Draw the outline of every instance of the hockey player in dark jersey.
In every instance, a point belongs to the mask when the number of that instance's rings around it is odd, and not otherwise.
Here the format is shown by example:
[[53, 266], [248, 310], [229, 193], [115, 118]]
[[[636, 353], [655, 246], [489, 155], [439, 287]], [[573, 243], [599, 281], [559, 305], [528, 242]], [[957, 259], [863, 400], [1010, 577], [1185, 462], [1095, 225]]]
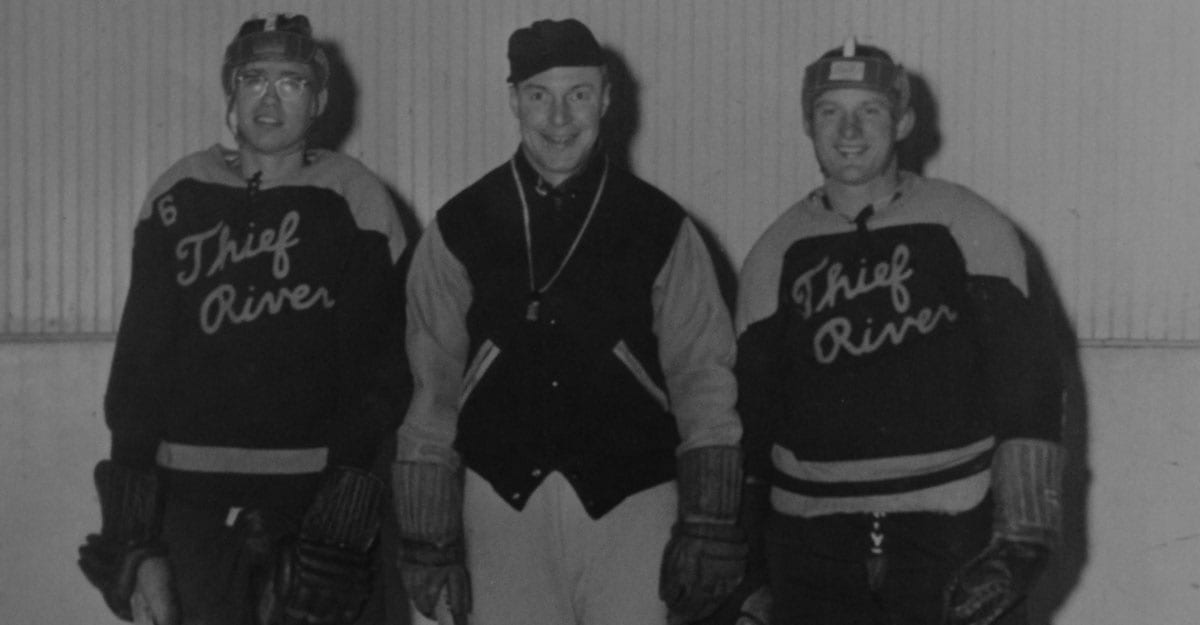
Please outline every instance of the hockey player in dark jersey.
[[275, 15], [246, 21], [226, 51], [221, 77], [227, 98], [227, 121], [238, 143], [235, 151], [217, 145], [181, 159], [153, 184], [136, 225], [131, 279], [105, 400], [106, 420], [112, 432], [112, 455], [95, 468], [103, 525], [80, 549], [80, 565], [118, 617], [156, 625], [217, 624], [354, 623], [371, 588], [373, 551], [385, 487], [370, 471], [380, 440], [402, 410], [407, 375], [398, 346], [403, 332], [400, 258], [407, 244], [393, 203], [381, 180], [353, 158], [306, 145], [309, 129], [327, 105], [330, 63], [303, 15]]
[[739, 411], [744, 420], [748, 473], [770, 485], [766, 535], [774, 623], [973, 625], [1024, 623], [1022, 600], [1043, 568], [1060, 530], [1059, 494], [1064, 457], [1060, 444], [1062, 386], [1056, 357], [1027, 297], [1025, 260], [1013, 225], [985, 200], [964, 187], [898, 170], [897, 146], [915, 126], [907, 74], [884, 51], [850, 41], [807, 67], [803, 89], [804, 124], [825, 178], [824, 184], [785, 212], [758, 241], [743, 265], [737, 314]]

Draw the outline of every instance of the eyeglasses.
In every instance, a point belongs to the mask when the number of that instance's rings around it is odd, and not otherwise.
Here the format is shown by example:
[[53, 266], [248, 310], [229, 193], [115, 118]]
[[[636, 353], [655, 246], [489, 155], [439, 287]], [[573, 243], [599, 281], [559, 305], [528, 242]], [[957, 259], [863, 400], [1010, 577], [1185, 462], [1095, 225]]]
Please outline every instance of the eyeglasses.
[[280, 99], [289, 101], [298, 99], [311, 82], [307, 79], [290, 76], [282, 76], [272, 81], [264, 73], [240, 73], [235, 77], [238, 87], [255, 98], [261, 97], [265, 94], [268, 84], [273, 84], [277, 95]]

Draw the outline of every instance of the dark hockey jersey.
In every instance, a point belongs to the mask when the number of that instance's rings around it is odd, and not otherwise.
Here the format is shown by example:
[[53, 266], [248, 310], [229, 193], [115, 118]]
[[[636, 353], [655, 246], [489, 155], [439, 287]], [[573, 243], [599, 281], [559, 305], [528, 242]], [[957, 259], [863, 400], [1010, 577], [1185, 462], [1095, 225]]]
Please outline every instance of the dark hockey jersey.
[[153, 185], [135, 230], [131, 284], [121, 323], [105, 404], [107, 420], [113, 432], [113, 458], [132, 465], [156, 464], [169, 470], [176, 487], [231, 501], [270, 489], [294, 476], [311, 476], [329, 464], [370, 465], [385, 427], [398, 421], [404, 373], [399, 345], [403, 318], [399, 259], [407, 245], [393, 204], [383, 184], [355, 159], [329, 151], [310, 151], [305, 167], [291, 177], [266, 184], [242, 178], [234, 164], [236, 154], [215, 146], [182, 159]]
[[[990, 453], [1000, 439], [1012, 437], [1056, 438], [1059, 425], [1057, 371], [1051, 363], [1027, 373], [1021, 366], [1047, 362], [1045, 350], [1030, 339], [1044, 329], [1030, 327], [1023, 251], [1012, 224], [984, 200], [961, 186], [905, 174], [895, 198], [856, 223], [827, 208], [820, 190], [789, 209], [762, 237], [743, 265], [739, 313], [739, 410], [746, 423], [747, 448], [757, 448], [758, 470], [772, 475], [774, 504], [780, 511], [806, 516], [838, 512], [963, 511], [981, 501], [989, 486]], [[1000, 396], [1010, 393], [1029, 401], [1014, 402]]]

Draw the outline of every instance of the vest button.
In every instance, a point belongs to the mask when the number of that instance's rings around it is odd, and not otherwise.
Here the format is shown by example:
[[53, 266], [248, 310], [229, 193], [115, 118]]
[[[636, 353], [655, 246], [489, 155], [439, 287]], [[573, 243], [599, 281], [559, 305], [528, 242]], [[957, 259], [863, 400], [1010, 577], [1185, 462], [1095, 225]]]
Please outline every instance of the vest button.
[[534, 478], [541, 477], [542, 473], [542, 471], [540, 468], [536, 468], [531, 471], [531, 476], [536, 477]]

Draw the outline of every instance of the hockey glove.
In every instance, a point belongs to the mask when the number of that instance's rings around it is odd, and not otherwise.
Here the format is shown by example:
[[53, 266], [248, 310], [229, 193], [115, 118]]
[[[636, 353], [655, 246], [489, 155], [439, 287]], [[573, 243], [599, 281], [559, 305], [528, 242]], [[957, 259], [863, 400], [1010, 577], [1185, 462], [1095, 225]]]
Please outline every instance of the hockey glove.
[[471, 608], [470, 584], [466, 568], [462, 532], [462, 485], [457, 470], [440, 464], [400, 462], [393, 465], [393, 482], [397, 515], [401, 538], [399, 565], [403, 584], [416, 609], [427, 618], [435, 619], [438, 602], [443, 596], [456, 623], [463, 625]]
[[741, 582], [745, 574], [748, 549], [743, 529], [737, 524], [742, 480], [742, 454], [736, 447], [713, 446], [690, 450], [679, 457], [679, 518], [674, 527], [663, 557], [659, 585], [659, 596], [667, 605], [674, 618], [686, 622], [699, 620], [713, 613]]
[[357, 469], [338, 467], [327, 471], [315, 498], [303, 518], [298, 538], [283, 544], [280, 550], [274, 576], [259, 606], [260, 618], [265, 625], [348, 625], [357, 618], [372, 589], [372, 551], [380, 525], [380, 508], [384, 485], [377, 477]]
[[1044, 545], [998, 539], [956, 574], [947, 589], [945, 625], [991, 625], [1027, 595], [1046, 566], [1050, 550]]
[[[162, 503], [161, 486], [157, 473], [152, 470], [138, 470], [104, 459], [95, 466], [94, 478], [101, 506], [102, 525], [100, 533], [88, 535], [79, 550], [79, 565], [88, 580], [99, 589], [106, 603], [118, 618], [129, 621], [134, 617], [130, 601], [138, 584], [140, 566], [148, 559], [164, 559], [166, 551], [160, 540]], [[164, 587], [168, 592], [164, 598], [171, 606], [175, 602], [173, 593], [169, 592], [169, 577]]]
[[744, 533], [748, 546], [748, 551], [745, 576], [741, 583], [711, 615], [694, 622], [698, 625], [766, 625], [769, 621], [772, 598], [768, 584], [768, 576], [763, 531], [763, 526], [769, 507], [769, 487], [765, 482], [746, 476], [741, 495], [741, 509], [738, 523]]
[[994, 494], [996, 506], [992, 541], [984, 551], [969, 562], [952, 578], [945, 592], [944, 624], [949, 625], [991, 625], [1026, 597], [1047, 565], [1050, 553], [1061, 532], [1061, 511], [1059, 499], [1065, 453], [1057, 443], [1032, 439], [1012, 439], [1004, 442], [997, 448], [992, 469]]

